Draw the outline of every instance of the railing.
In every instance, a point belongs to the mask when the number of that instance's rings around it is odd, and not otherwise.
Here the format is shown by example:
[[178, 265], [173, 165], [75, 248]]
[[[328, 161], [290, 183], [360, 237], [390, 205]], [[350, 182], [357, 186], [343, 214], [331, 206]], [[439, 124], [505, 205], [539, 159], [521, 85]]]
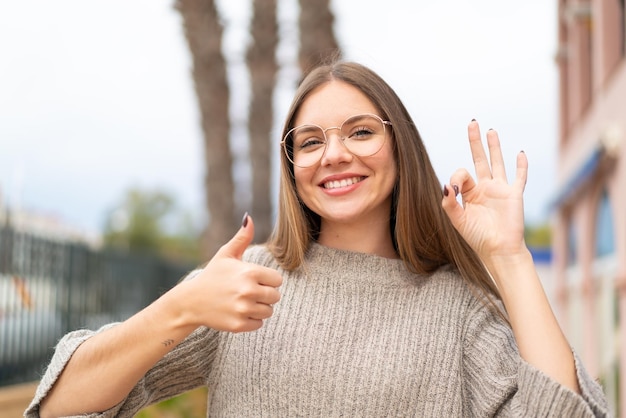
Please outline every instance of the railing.
[[54, 346], [62, 335], [72, 330], [83, 328], [95, 329], [106, 323], [123, 320], [147, 305], [171, 287], [194, 266], [169, 262], [154, 256], [129, 255], [121, 252], [92, 250], [86, 243], [66, 242], [17, 231], [9, 226], [0, 226], [0, 386], [37, 380], [41, 375], [52, 354]]

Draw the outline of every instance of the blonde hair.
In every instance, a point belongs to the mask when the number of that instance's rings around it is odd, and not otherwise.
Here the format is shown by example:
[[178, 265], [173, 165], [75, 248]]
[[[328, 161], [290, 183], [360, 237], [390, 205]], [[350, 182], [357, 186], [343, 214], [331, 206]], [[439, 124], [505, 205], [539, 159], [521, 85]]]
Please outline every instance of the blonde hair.
[[[477, 255], [454, 228], [442, 208], [442, 189], [416, 126], [396, 93], [381, 77], [363, 65], [351, 62], [337, 62], [315, 68], [301, 82], [287, 115], [283, 131], [283, 137], [293, 126], [293, 122], [301, 105], [314, 89], [333, 80], [342, 81], [358, 88], [378, 109], [382, 118], [390, 121], [394, 144], [394, 155], [398, 169], [398, 177], [392, 195], [392, 206], [389, 226], [396, 251], [409, 269], [416, 273], [429, 273], [446, 264], [454, 266], [468, 283], [488, 300], [490, 305], [494, 307], [493, 297], [500, 298], [497, 288]], [[292, 166], [285, 153], [281, 152], [278, 216], [273, 233], [268, 241], [268, 248], [285, 270], [294, 270], [303, 265], [306, 252], [310, 245], [319, 236], [320, 218], [300, 201], [297, 195]]]

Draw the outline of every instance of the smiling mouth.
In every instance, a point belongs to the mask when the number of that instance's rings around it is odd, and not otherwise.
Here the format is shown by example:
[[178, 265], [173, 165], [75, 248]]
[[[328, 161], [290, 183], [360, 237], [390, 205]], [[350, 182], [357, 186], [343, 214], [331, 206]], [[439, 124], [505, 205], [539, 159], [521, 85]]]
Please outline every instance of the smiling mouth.
[[323, 184], [321, 185], [326, 189], [333, 189], [345, 187], [355, 184], [365, 179], [365, 177], [351, 177], [353, 178], [348, 178], [340, 180], [330, 181]]

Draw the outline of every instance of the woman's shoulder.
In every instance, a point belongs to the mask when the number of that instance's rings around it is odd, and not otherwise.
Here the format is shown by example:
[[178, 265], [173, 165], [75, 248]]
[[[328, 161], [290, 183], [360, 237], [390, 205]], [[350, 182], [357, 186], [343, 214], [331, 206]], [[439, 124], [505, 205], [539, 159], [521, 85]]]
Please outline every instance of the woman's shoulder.
[[277, 268], [279, 267], [278, 263], [274, 256], [269, 250], [266, 245], [262, 244], [256, 244], [248, 247], [245, 251], [242, 258], [243, 261], [260, 265], [268, 267]]
[[454, 289], [462, 292], [472, 294], [466, 282], [458, 270], [452, 264], [446, 264], [441, 266], [429, 274], [427, 275], [429, 280], [433, 285], [437, 285], [449, 289]]
[[449, 264], [445, 264], [429, 275], [429, 283], [443, 293], [448, 301], [451, 298], [459, 305], [470, 315], [475, 315], [481, 312], [488, 315], [492, 313], [494, 307], [500, 307], [500, 301], [493, 295], [486, 296], [484, 291], [474, 284], [464, 278], [457, 268]]

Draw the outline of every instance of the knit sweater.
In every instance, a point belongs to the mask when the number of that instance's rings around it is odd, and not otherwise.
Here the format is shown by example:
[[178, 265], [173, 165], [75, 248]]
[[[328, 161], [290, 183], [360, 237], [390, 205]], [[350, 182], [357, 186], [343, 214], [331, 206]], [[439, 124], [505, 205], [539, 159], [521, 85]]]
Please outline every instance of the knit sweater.
[[[521, 359], [510, 327], [472, 293], [466, 283], [455, 270], [446, 266], [431, 274], [411, 274], [402, 261], [328, 248], [314, 243], [307, 254], [305, 267], [295, 272], [284, 272], [264, 247], [258, 245], [247, 250], [244, 260], [279, 269], [285, 278], [281, 287], [281, 301], [274, 306], [274, 313], [258, 331], [235, 334], [200, 327], [154, 366], [137, 385], [125, 400], [110, 410], [89, 417], [130, 417], [144, 406], [202, 385], [209, 387], [208, 415], [218, 417], [378, 417], [385, 416], [464, 417], [510, 416], [525, 417], [565, 417], [608, 416], [608, 411], [602, 390], [588, 375], [575, 355], [576, 369], [582, 396], [562, 386]], [[26, 416], [36, 418], [39, 403], [51, 387], [77, 347], [95, 332], [80, 330], [67, 335], [60, 341]]]

